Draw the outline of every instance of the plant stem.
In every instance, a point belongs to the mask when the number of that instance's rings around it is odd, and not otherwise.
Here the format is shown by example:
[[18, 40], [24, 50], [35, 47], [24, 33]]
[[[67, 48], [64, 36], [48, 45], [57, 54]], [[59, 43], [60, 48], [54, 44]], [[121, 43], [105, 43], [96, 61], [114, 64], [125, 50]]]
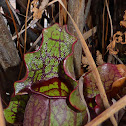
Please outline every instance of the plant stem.
[[0, 126], [5, 126], [5, 122], [3, 113], [3, 109], [1, 101], [1, 96], [0, 98]]

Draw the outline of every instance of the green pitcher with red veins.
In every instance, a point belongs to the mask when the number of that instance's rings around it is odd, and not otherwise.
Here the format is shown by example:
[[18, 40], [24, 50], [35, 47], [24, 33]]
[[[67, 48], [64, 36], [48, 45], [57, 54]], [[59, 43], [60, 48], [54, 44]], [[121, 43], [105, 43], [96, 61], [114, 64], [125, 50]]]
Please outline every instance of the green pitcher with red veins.
[[[25, 112], [23, 122], [23, 126], [83, 126], [86, 122], [86, 116], [85, 105], [83, 111], [79, 111], [76, 107], [77, 106], [73, 107], [69, 102], [69, 95], [73, 89], [77, 86], [77, 83], [74, 77], [73, 58], [73, 52], [74, 44], [76, 43], [77, 39], [69, 33], [68, 32], [66, 26], [61, 27], [59, 24], [55, 24], [52, 26], [47, 28], [42, 31], [42, 43], [40, 47], [37, 51], [30, 53], [28, 53], [24, 55], [24, 59], [26, 66], [27, 69], [25, 77], [21, 80], [14, 83], [15, 93], [15, 95], [19, 95], [30, 94], [30, 98], [25, 109], [25, 104], [24, 106]], [[15, 113], [15, 116], [14, 113], [18, 112], [19, 109], [13, 109], [14, 111], [10, 108], [14, 108], [15, 103], [14, 104], [15, 101], [11, 101], [10, 106], [4, 110], [5, 117], [7, 121], [11, 123], [14, 123], [18, 120]], [[19, 99], [21, 100], [16, 101], [16, 105], [18, 107], [22, 106], [20, 101], [23, 99]], [[10, 113], [10, 116], [7, 116], [8, 113]], [[77, 99], [72, 98], [74, 99], [73, 101]], [[82, 105], [81, 102], [80, 105]]]
[[[23, 126], [82, 126], [87, 123], [87, 114], [85, 105], [82, 102], [79, 92], [78, 84], [74, 77], [73, 52], [74, 45], [76, 44], [77, 39], [68, 32], [66, 26], [61, 27], [59, 24], [55, 24], [52, 26], [47, 28], [42, 31], [42, 43], [40, 47], [37, 51], [25, 54], [24, 57], [24, 61], [26, 65], [26, 69], [27, 69], [25, 77], [21, 80], [14, 83], [15, 95], [16, 96], [12, 97], [9, 105], [4, 111], [4, 115], [7, 122], [14, 124], [23, 124]], [[120, 90], [125, 85], [126, 79], [126, 69], [125, 65], [104, 64], [100, 66], [99, 65], [98, 69], [102, 82], [107, 94], [110, 98], [110, 99], [114, 97]], [[97, 87], [96, 82], [93, 76], [92, 72], [87, 72], [83, 77], [84, 96], [87, 101], [87, 105], [93, 108], [96, 113], [100, 114], [95, 111], [103, 111], [103, 107], [101, 99], [99, 96], [99, 91]], [[89, 99], [95, 99], [92, 101], [88, 102]], [[92, 106], [95, 102], [96, 106]]]

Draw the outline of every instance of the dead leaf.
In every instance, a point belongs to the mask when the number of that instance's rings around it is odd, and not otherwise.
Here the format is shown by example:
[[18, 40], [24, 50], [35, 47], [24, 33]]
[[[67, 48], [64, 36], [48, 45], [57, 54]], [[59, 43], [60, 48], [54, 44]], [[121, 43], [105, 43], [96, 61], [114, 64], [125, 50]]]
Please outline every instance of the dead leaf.
[[82, 64], [85, 65], [89, 65], [88, 61], [86, 57], [82, 55]]
[[31, 4], [33, 7], [31, 10], [33, 13], [33, 19], [40, 19], [42, 17], [42, 13], [43, 13], [45, 8], [47, 5], [49, 1], [50, 0], [44, 0], [42, 1], [40, 6], [39, 9], [37, 8], [38, 4], [38, 0], [33, 0]]
[[98, 66], [104, 64], [105, 62], [103, 60], [102, 55], [98, 49], [96, 52], [96, 63]]
[[126, 66], [123, 64], [118, 64], [120, 65], [116, 65], [118, 70], [119, 70], [120, 74], [124, 77], [126, 77]]
[[120, 21], [120, 25], [126, 27], [126, 21]]
[[112, 85], [112, 86], [111, 90], [107, 91], [107, 96], [110, 98], [114, 98], [116, 95], [117, 97], [117, 95], [123, 86], [125, 85], [126, 81], [126, 77], [123, 77], [115, 81]]

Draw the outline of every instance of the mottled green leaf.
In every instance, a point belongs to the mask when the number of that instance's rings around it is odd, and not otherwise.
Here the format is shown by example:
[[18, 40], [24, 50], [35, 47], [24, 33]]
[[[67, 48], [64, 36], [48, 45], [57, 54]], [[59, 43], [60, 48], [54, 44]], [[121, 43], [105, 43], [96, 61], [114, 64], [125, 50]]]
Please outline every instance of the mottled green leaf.
[[86, 108], [83, 102], [82, 103], [82, 99], [81, 99], [78, 87], [78, 85], [71, 93], [69, 97], [69, 102], [70, 100], [71, 105], [80, 111], [85, 111], [86, 109]]
[[[76, 38], [68, 33], [65, 26], [63, 27], [61, 27], [57, 24], [54, 25], [44, 30], [43, 31], [43, 39], [42, 44], [39, 50], [32, 53], [29, 53], [24, 56], [24, 58], [26, 65], [27, 69], [26, 76], [22, 80], [15, 82], [14, 86], [15, 88], [15, 94], [25, 91], [24, 89], [31, 89], [31, 91], [36, 92], [49, 96], [67, 96], [72, 89], [78, 84], [65, 74], [63, 67], [63, 60], [71, 53], [73, 48], [72, 46], [77, 40]], [[68, 60], [69, 62], [67, 66], [71, 67], [72, 66], [71, 62], [73, 62], [72, 58], [71, 60]], [[71, 71], [70, 72], [73, 70], [70, 67]]]
[[20, 96], [18, 95], [13, 97], [12, 97], [8, 107], [5, 109], [4, 110], [4, 116], [7, 122], [12, 123], [19, 123], [17, 124], [23, 123], [24, 114], [26, 105], [29, 98], [29, 96], [27, 95]]
[[[112, 85], [114, 81], [119, 80], [117, 79], [122, 78], [122, 76], [116, 66], [117, 65], [106, 63], [108, 64], [104, 64], [98, 67], [98, 69], [103, 85], [106, 91], [112, 90], [111, 89]], [[84, 77], [84, 93], [86, 97], [92, 98], [96, 96], [98, 93], [99, 95], [99, 91], [96, 85], [96, 82], [93, 76], [92, 72], [87, 73]]]
[[[22, 80], [15, 82], [14, 86], [15, 90], [15, 94], [21, 94], [25, 93], [29, 90], [36, 95], [32, 95], [30, 99], [26, 108], [24, 124], [24, 126], [30, 125], [33, 126], [38, 125], [45, 126], [43, 125], [65, 126], [69, 125], [74, 126], [78, 126], [83, 125], [86, 120], [84, 121], [86, 115], [86, 111], [80, 112], [74, 111], [73, 106], [78, 109], [75, 105], [71, 106], [67, 100], [67, 97], [70, 93], [77, 86], [77, 82], [74, 77], [73, 52], [74, 45], [77, 40], [75, 37], [68, 33], [65, 26], [61, 27], [57, 24], [53, 25], [53, 26], [43, 30], [43, 39], [42, 44], [39, 50], [34, 52], [25, 54], [24, 59], [26, 66], [27, 69], [25, 77]], [[76, 99], [79, 97], [75, 97], [76, 103], [80, 101], [80, 99]], [[13, 112], [9, 115], [12, 116]], [[74, 98], [70, 100], [74, 100]], [[83, 106], [84, 110], [85, 106]]]
[[[112, 87], [112, 84], [117, 80], [121, 78], [122, 78], [121, 72], [119, 70], [116, 65], [111, 64], [107, 63], [108, 64], [104, 64], [98, 67], [98, 70], [103, 84], [106, 91], [110, 91]], [[89, 72], [83, 76], [84, 78], [84, 96], [87, 98], [93, 98], [100, 93], [99, 92], [99, 91], [97, 87], [96, 82], [92, 73], [93, 72]], [[80, 98], [80, 93], [79, 95], [78, 87], [76, 87], [71, 93], [69, 99], [71, 104], [76, 108], [81, 111], [86, 109], [85, 108], [85, 107], [82, 102]]]

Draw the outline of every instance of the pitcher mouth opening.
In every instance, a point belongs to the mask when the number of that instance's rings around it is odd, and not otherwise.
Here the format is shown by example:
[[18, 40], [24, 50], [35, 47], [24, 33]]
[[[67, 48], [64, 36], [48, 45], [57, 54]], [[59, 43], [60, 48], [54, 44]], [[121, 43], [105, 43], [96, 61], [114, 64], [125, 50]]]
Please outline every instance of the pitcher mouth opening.
[[46, 81], [39, 81], [36, 83], [31, 85], [30, 89], [32, 93], [39, 94], [49, 98], [67, 98], [72, 90], [73, 90], [73, 87], [71, 86], [72, 84], [66, 80], [61, 78], [55, 77]]

